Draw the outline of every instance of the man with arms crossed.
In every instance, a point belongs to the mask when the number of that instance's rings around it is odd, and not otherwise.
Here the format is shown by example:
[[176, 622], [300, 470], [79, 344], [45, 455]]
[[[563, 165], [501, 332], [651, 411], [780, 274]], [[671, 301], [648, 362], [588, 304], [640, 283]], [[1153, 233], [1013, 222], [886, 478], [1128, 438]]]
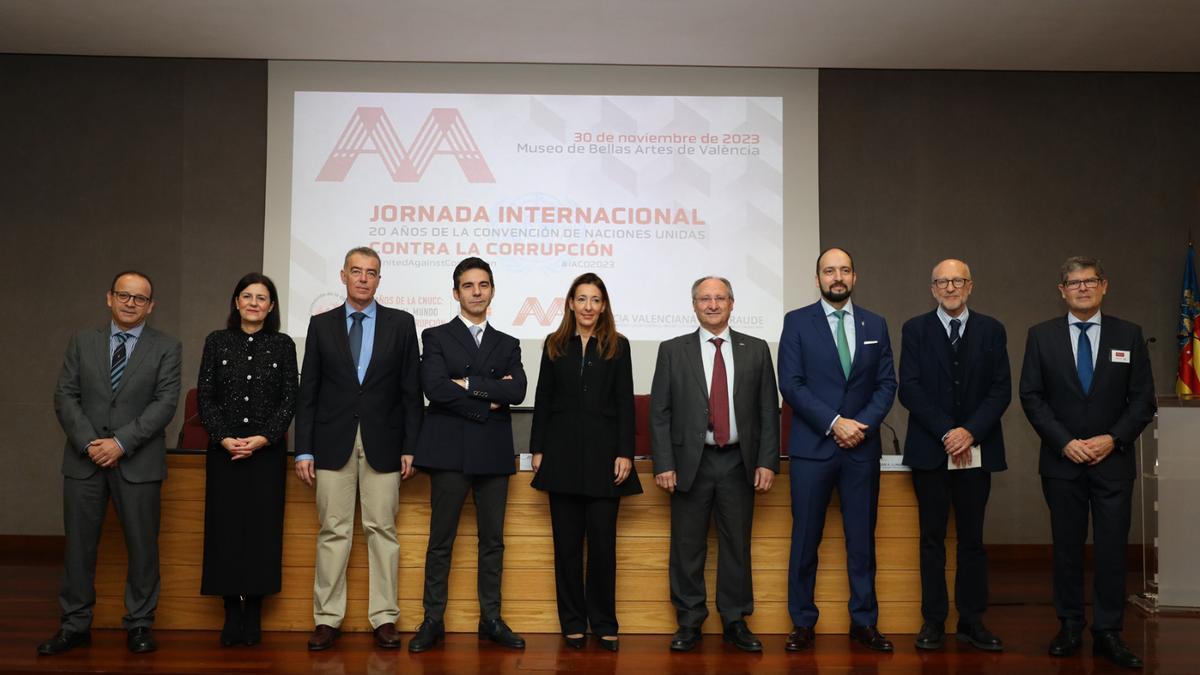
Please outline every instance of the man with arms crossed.
[[409, 313], [381, 306], [373, 299], [380, 280], [380, 258], [374, 250], [362, 246], [347, 252], [340, 275], [347, 292], [346, 304], [311, 318], [306, 339], [295, 425], [296, 473], [307, 485], [316, 484], [316, 503], [319, 520], [313, 602], [315, 629], [307, 645], [313, 651], [330, 648], [338, 636], [346, 606], [346, 568], [350, 554], [357, 493], [367, 542], [369, 565], [369, 619], [379, 648], [397, 648], [402, 643], [394, 625], [398, 617], [397, 590], [399, 547], [395, 526], [400, 481], [412, 475], [412, 458], [421, 421], [423, 403], [418, 377], [419, 360], [414, 318]]
[[469, 490], [474, 496], [478, 534], [477, 592], [480, 607], [479, 636], [511, 648], [524, 649], [525, 639], [513, 633], [500, 616], [504, 543], [503, 532], [509, 477], [516, 472], [510, 406], [518, 404], [525, 398], [527, 382], [521, 361], [519, 340], [488, 325], [487, 314], [494, 292], [492, 270], [486, 261], [473, 257], [461, 261], [453, 272], [453, 294], [461, 309], [458, 317], [422, 332], [424, 351], [420, 368], [422, 388], [430, 401], [422, 426], [415, 455], [415, 465], [429, 473], [431, 513], [424, 586], [424, 619], [408, 646], [411, 652], [427, 651], [444, 637], [444, 621], [452, 553], [462, 507]]
[[1059, 289], [1069, 314], [1035, 325], [1029, 330], [1020, 382], [1020, 397], [1026, 416], [1041, 439], [1039, 468], [1044, 496], [1050, 511], [1053, 543], [1054, 606], [1062, 627], [1048, 647], [1052, 656], [1069, 656], [1080, 649], [1084, 625], [1084, 552], [1090, 510], [1094, 533], [1093, 652], [1123, 667], [1142, 668], [1142, 661], [1120, 639], [1125, 599], [1125, 557], [1131, 513], [1131, 497], [1136, 470], [1135, 441], [1157, 411], [1149, 357], [1140, 326], [1100, 312], [1100, 307], [1109, 286], [1099, 259], [1073, 256], [1061, 265]]
[[674, 651], [691, 651], [701, 639], [701, 626], [708, 615], [704, 571], [710, 517], [715, 507], [718, 535], [717, 606], [724, 628], [724, 640], [745, 651], [761, 651], [762, 643], [749, 629], [744, 619], [753, 612], [751, 537], [755, 492], [769, 491], [779, 466], [779, 411], [773, 363], [766, 341], [729, 329], [734, 300], [730, 281], [719, 277], [703, 277], [692, 285], [692, 303], [701, 328], [660, 344], [651, 393], [651, 436], [656, 484], [671, 493], [671, 542], [669, 566], [671, 596], [680, 626], [669, 646]]
[[910, 467], [919, 509], [921, 582], [923, 625], [914, 645], [919, 649], [940, 649], [944, 643], [944, 626], [949, 610], [945, 573], [945, 539], [949, 512], [953, 505], [957, 530], [957, 562], [954, 600], [958, 611], [957, 639], [984, 651], [1002, 651], [1002, 641], [983, 626], [982, 619], [988, 603], [987, 563], [982, 541], [985, 511], [991, 484], [991, 473], [1007, 469], [1000, 420], [1011, 400], [1011, 379], [1004, 326], [997, 320], [966, 307], [974, 285], [969, 267], [962, 261], [950, 259], [941, 262], [932, 270], [931, 291], [938, 307], [903, 324], [899, 400], [910, 411], [903, 463]]
[[885, 319], [851, 303], [856, 276], [850, 254], [833, 247], [820, 254], [816, 266], [816, 282], [822, 297], [817, 303], [787, 313], [779, 347], [779, 382], [783, 397], [794, 411], [789, 441], [790, 472], [793, 524], [789, 572], [788, 608], [794, 627], [785, 644], [787, 651], [810, 649], [819, 612], [814, 597], [819, 545], [833, 488], [837, 487], [841, 505], [850, 591], [850, 638], [876, 651], [893, 651], [893, 644], [877, 631], [878, 605], [875, 590], [875, 531], [880, 475], [880, 426], [893, 402], [896, 386], [889, 336]]
[[94, 580], [97, 551], [109, 499], [113, 501], [126, 543], [128, 562], [123, 627], [128, 631], [127, 648], [134, 653], [153, 652], [157, 647], [151, 631], [160, 588], [158, 538], [160, 519], [161, 482], [166, 478], [165, 428], [175, 414], [180, 389], [181, 347], [179, 340], [144, 325], [154, 308], [152, 282], [144, 273], [129, 271], [116, 275], [106, 296], [112, 319], [106, 326], [82, 330], [70, 342], [54, 394], [56, 412], [67, 439], [62, 463], [65, 552], [63, 583], [59, 598], [62, 611], [60, 631], [37, 648], [40, 655], [55, 655], [89, 643], [95, 596]]

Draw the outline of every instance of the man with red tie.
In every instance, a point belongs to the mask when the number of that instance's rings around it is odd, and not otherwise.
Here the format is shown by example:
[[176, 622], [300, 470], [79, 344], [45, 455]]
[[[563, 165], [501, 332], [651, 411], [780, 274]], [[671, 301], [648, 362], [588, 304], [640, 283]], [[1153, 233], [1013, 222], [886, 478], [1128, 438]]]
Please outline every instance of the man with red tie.
[[651, 434], [656, 485], [671, 493], [671, 541], [669, 565], [670, 590], [679, 625], [669, 647], [675, 651], [691, 651], [701, 639], [701, 626], [708, 615], [704, 571], [710, 516], [716, 512], [719, 548], [716, 606], [724, 628], [724, 640], [745, 651], [761, 651], [762, 645], [744, 621], [753, 611], [750, 542], [755, 492], [769, 491], [779, 466], [779, 414], [773, 363], [766, 342], [728, 328], [734, 299], [730, 281], [717, 277], [703, 277], [692, 286], [693, 308], [700, 323], [699, 329], [660, 344], [651, 393]]

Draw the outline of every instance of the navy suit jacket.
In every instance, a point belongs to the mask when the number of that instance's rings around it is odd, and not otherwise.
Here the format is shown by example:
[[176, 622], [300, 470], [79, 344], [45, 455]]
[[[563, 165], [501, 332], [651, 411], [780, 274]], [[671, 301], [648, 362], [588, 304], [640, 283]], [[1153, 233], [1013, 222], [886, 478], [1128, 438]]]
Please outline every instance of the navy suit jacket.
[[[816, 460], [829, 459], [839, 452], [846, 452], [856, 461], [877, 461], [882, 454], [879, 427], [893, 403], [897, 386], [887, 325], [882, 317], [854, 304], [856, 347], [849, 378], [843, 373], [832, 333], [820, 302], [791, 311], [785, 317], [779, 348], [779, 384], [782, 395], [794, 412], [788, 447], [788, 456]], [[840, 449], [827, 431], [837, 415], [855, 420], [868, 425], [863, 442], [851, 450]]]
[[[1101, 334], [1091, 389], [1085, 395], [1079, 380], [1071, 345], [1071, 335], [1065, 315], [1033, 326], [1029, 330], [1020, 382], [1020, 397], [1026, 416], [1042, 440], [1038, 472], [1046, 478], [1074, 479], [1088, 470], [1110, 480], [1131, 479], [1136, 476], [1135, 441], [1156, 413], [1156, 402], [1150, 361], [1140, 326], [1104, 313], [1101, 319]], [[1070, 440], [1087, 438], [1110, 433], [1116, 442], [1113, 452], [1097, 465], [1076, 464], [1063, 455], [1063, 449]], [[1114, 357], [1114, 351], [1125, 352], [1125, 357]]]
[[423, 403], [418, 376], [419, 359], [414, 319], [410, 313], [379, 305], [371, 360], [361, 385], [350, 352], [344, 305], [312, 317], [308, 327], [295, 420], [295, 454], [313, 454], [316, 469], [335, 470], [342, 468], [350, 458], [357, 428], [361, 428], [365, 456], [370, 466], [379, 472], [395, 472], [401, 469], [401, 454], [413, 454], [421, 422]]
[[902, 331], [902, 352], [899, 369], [899, 399], [910, 414], [904, 449], [904, 464], [921, 470], [931, 470], [947, 466], [947, 457], [941, 437], [959, 425], [971, 433], [982, 452], [982, 469], [989, 471], [1006, 470], [1005, 450], [1000, 421], [1012, 398], [1012, 385], [1004, 326], [994, 318], [971, 310], [959, 347], [959, 357], [965, 364], [965, 379], [960, 384], [964, 417], [956, 422], [953, 416], [954, 373], [948, 335], [935, 310], [911, 319], [904, 324]]
[[[445, 324], [429, 328], [422, 333], [423, 353], [420, 370], [422, 387], [430, 402], [422, 426], [415, 455], [415, 465], [422, 468], [458, 471], [469, 475], [509, 475], [515, 473], [514, 449], [510, 406], [518, 404], [525, 398], [527, 380], [522, 364], [519, 340], [488, 325], [478, 347], [466, 325], [457, 317]], [[464, 389], [451, 380], [468, 377], [468, 389]], [[501, 405], [496, 411], [489, 408], [492, 402]]]

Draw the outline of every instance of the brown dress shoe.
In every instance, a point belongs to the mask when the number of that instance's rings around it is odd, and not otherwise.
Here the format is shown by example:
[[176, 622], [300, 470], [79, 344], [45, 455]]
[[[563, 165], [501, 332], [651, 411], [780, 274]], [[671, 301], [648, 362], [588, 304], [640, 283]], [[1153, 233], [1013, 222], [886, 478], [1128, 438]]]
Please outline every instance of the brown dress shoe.
[[328, 625], [322, 624], [317, 625], [307, 644], [309, 651], [320, 651], [325, 650], [331, 647], [340, 634], [338, 629]]
[[387, 649], [395, 649], [401, 647], [401, 639], [400, 634], [396, 631], [394, 623], [389, 622], [382, 624], [374, 629], [374, 636], [377, 647]]

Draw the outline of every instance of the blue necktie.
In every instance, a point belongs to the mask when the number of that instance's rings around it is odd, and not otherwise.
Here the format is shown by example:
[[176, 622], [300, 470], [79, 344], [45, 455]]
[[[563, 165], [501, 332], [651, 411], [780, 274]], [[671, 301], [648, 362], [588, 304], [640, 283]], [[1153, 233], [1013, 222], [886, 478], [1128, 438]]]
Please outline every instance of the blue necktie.
[[354, 312], [350, 315], [353, 320], [348, 336], [349, 346], [354, 364], [357, 370], [359, 364], [362, 344], [363, 330], [362, 322], [366, 315], [361, 312]]
[[1094, 372], [1091, 341], [1088, 337], [1088, 331], [1092, 326], [1097, 325], [1089, 322], [1082, 322], [1075, 325], [1079, 327], [1079, 336], [1077, 346], [1077, 370], [1082, 389], [1086, 395], [1090, 390]]
[[114, 333], [113, 337], [117, 339], [119, 343], [113, 352], [111, 361], [110, 376], [111, 388], [114, 393], [118, 388], [125, 368], [127, 356], [126, 341], [133, 336], [129, 333], [124, 332]]

